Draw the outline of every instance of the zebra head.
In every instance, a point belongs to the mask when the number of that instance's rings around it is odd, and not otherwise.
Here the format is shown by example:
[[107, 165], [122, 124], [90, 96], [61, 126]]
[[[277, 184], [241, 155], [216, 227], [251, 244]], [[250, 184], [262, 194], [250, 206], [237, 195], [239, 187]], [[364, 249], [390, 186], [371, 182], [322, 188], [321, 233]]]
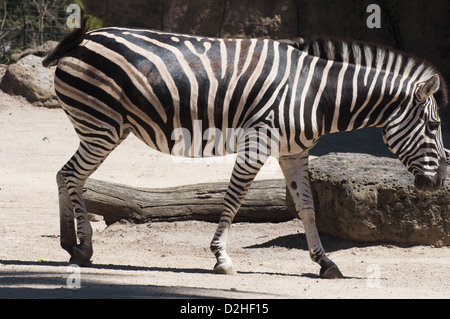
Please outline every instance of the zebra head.
[[[443, 144], [441, 130], [441, 123], [438, 111], [438, 104], [435, 99], [434, 94], [440, 90], [440, 76], [434, 75], [426, 81], [419, 83], [415, 88], [414, 95], [409, 101], [408, 105], [403, 106], [401, 111], [394, 115], [393, 119], [388, 122], [383, 130], [383, 137], [384, 141], [389, 148], [415, 177], [414, 187], [420, 191], [433, 192], [442, 188], [446, 175], [447, 154]], [[445, 96], [442, 100], [446, 102], [446, 91], [443, 87], [440, 93]]]

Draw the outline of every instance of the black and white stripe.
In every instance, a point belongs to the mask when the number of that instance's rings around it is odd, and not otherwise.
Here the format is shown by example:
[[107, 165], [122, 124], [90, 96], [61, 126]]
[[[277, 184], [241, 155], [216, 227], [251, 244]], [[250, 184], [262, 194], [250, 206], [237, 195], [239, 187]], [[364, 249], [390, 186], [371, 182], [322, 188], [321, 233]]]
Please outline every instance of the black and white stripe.
[[[271, 152], [275, 141], [281, 166], [305, 226], [312, 259], [322, 265], [322, 275], [328, 277], [340, 274], [338, 269], [324, 254], [314, 223], [314, 210], [307, 177], [307, 152], [325, 134], [376, 126], [382, 128], [386, 143], [413, 174], [437, 179], [442, 170], [441, 161], [446, 157], [439, 126], [438, 106], [432, 94], [446, 96], [445, 86], [439, 86], [440, 78], [435, 68], [418, 59], [391, 49], [357, 42], [326, 39], [290, 44], [266, 39], [218, 39], [153, 31], [122, 28], [104, 28], [84, 34], [81, 30], [63, 43], [43, 63], [59, 59], [55, 77], [55, 89], [80, 138], [80, 146], [77, 152], [58, 174], [62, 211], [72, 206], [77, 218], [79, 245], [74, 240], [75, 236], [62, 225], [62, 233], [71, 233], [60, 239], [75, 261], [88, 261], [92, 253], [90, 228], [86, 222], [86, 212], [82, 195], [82, 187], [86, 179], [131, 131], [148, 145], [164, 153], [188, 156], [210, 156], [225, 155], [241, 148], [224, 201], [224, 212], [210, 247], [217, 256], [216, 272], [233, 272], [225, 247], [228, 230], [249, 186]], [[180, 149], [180, 128], [188, 132], [187, 147]], [[226, 134], [230, 129], [239, 130], [238, 145]], [[70, 215], [66, 210], [62, 215], [62, 224], [69, 223]]]

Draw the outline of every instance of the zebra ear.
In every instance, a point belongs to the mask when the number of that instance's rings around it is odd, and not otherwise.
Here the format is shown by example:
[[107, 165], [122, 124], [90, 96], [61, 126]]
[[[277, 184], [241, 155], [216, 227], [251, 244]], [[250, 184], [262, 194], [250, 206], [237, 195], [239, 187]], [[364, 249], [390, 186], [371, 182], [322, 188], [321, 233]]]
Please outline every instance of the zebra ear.
[[440, 83], [439, 75], [435, 74], [428, 80], [425, 83], [418, 91], [417, 94], [418, 94], [418, 98], [420, 101], [424, 101], [430, 96], [436, 92], [439, 89]]

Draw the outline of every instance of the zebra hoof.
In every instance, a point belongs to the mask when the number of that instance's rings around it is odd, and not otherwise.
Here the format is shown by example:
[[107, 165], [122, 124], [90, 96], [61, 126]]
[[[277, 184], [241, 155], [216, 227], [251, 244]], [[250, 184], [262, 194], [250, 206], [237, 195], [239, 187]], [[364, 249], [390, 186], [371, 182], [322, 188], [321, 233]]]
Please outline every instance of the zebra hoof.
[[321, 279], [335, 279], [344, 278], [344, 277], [339, 269], [335, 263], [329, 260], [326, 264], [322, 265], [321, 269], [319, 274]]
[[231, 264], [219, 265], [216, 264], [214, 268], [214, 273], [217, 274], [234, 275], [238, 274], [237, 273], [234, 269], [234, 268]]
[[90, 266], [92, 263], [90, 259], [92, 255], [92, 251], [90, 250], [82, 250], [77, 247], [73, 247], [73, 249], [71, 257], [69, 263], [71, 264], [75, 264], [82, 267]]

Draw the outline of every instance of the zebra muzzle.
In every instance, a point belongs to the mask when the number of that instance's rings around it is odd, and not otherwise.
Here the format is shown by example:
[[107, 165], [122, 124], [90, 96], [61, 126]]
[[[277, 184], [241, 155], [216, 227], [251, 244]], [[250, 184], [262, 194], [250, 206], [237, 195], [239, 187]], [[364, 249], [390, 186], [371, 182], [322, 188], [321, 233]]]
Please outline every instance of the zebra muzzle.
[[420, 174], [420, 173], [415, 176], [415, 180], [414, 184], [415, 188], [419, 191], [426, 192], [435, 192], [439, 190], [444, 186], [444, 182], [446, 178], [447, 165], [447, 161], [444, 157], [439, 160], [439, 166], [436, 174], [432, 176], [428, 175]]

